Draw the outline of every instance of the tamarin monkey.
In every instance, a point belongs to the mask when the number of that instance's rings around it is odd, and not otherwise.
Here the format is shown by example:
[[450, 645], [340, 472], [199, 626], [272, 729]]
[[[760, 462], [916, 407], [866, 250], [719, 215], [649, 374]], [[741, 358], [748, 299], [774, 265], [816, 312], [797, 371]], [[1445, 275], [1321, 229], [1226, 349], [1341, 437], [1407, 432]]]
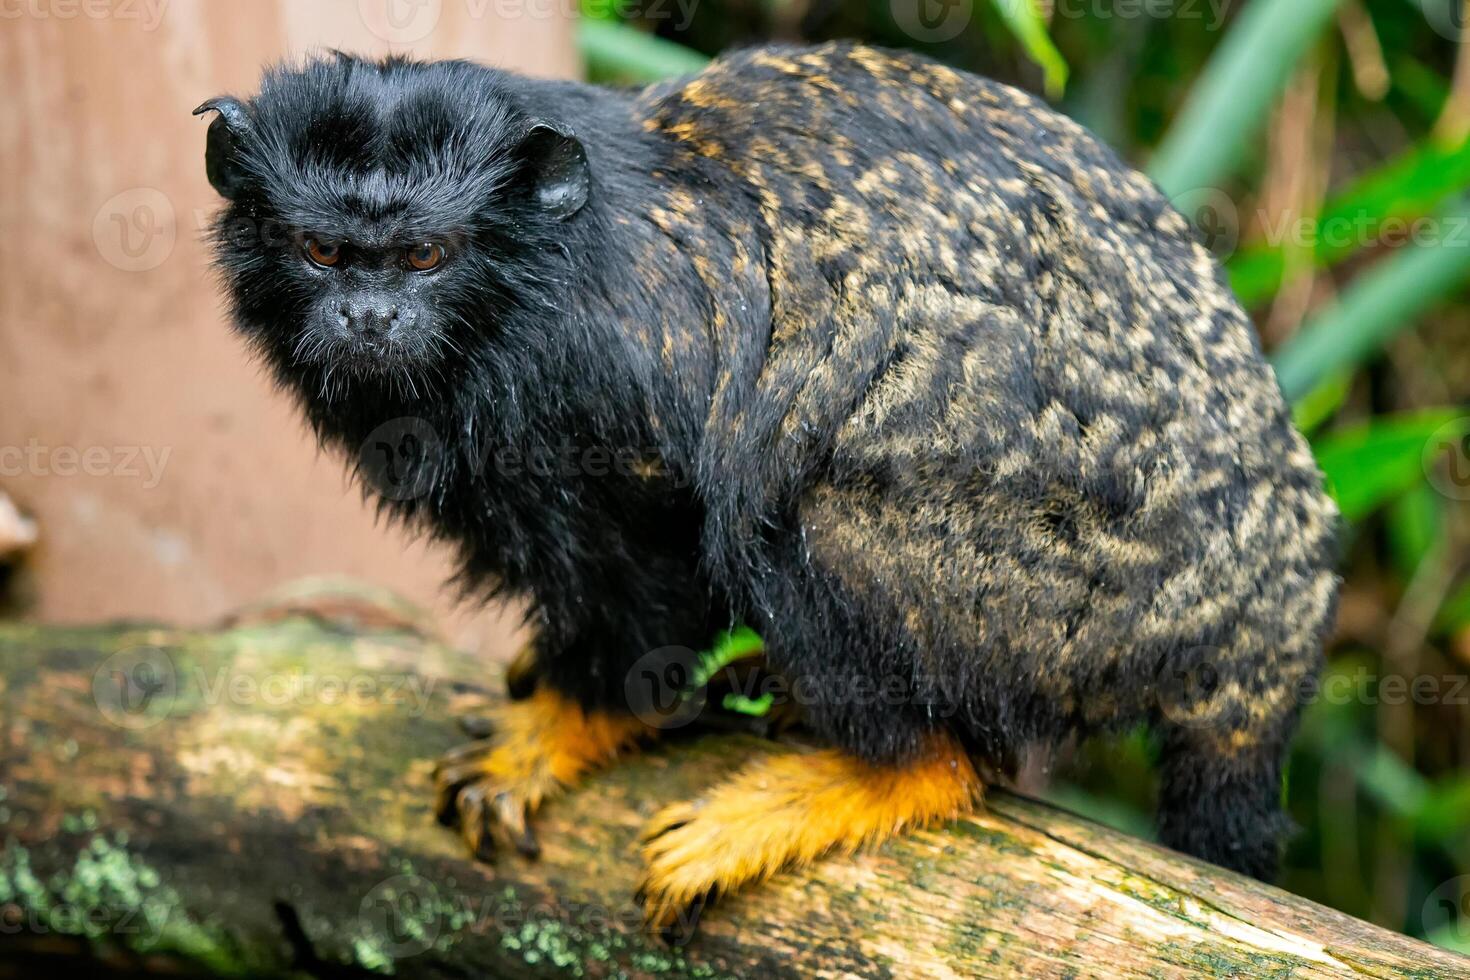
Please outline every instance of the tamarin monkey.
[[[972, 811], [987, 773], [1013, 771], [1020, 750], [1150, 723], [1160, 743], [1159, 835], [1167, 845], [1260, 878], [1273, 875], [1286, 819], [1280, 805], [1285, 751], [1335, 603], [1335, 512], [1244, 314], [1212, 258], [1160, 191], [1075, 123], [1022, 92], [907, 54], [844, 43], [738, 51], [693, 76], [632, 91], [526, 78], [469, 63], [330, 56], [268, 71], [255, 98], [208, 100], [207, 175], [227, 201], [213, 232], [237, 328], [303, 409], [320, 438], [369, 470], [387, 511], [456, 548], [467, 590], [524, 595], [532, 606], [534, 687], [499, 710], [491, 736], [447, 756], [436, 773], [441, 811], [481, 858], [507, 847], [535, 853], [530, 817], [547, 796], [658, 735], [629, 694], [633, 666], [669, 648], [701, 649], [718, 629], [743, 622], [764, 636], [766, 665], [801, 693], [801, 717], [826, 748], [754, 762], [697, 801], [672, 803], [647, 828], [640, 896], [650, 927], [677, 938], [707, 901], [790, 867]], [[530, 465], [545, 453], [572, 465]]]

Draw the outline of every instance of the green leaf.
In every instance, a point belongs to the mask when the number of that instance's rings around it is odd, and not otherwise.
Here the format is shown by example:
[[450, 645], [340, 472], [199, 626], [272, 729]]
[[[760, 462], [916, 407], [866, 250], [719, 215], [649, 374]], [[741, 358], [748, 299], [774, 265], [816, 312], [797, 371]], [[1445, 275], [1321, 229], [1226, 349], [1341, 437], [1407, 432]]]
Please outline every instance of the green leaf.
[[1405, 582], [1411, 577], [1434, 548], [1445, 537], [1443, 497], [1425, 481], [1413, 487], [1390, 504], [1386, 514], [1389, 543], [1395, 566]]
[[1254, 0], [1246, 4], [1205, 68], [1153, 158], [1149, 172], [1170, 197], [1215, 184], [1235, 168], [1302, 57], [1329, 20], [1341, 0]]
[[1305, 435], [1311, 435], [1334, 415], [1345, 400], [1351, 388], [1352, 376], [1351, 372], [1339, 372], [1323, 381], [1292, 405], [1294, 425]]
[[709, 59], [693, 50], [617, 22], [599, 19], [584, 19], [579, 22], [577, 30], [579, 48], [587, 64], [589, 77], [597, 81], [650, 82], [697, 72], [707, 65]]
[[1397, 333], [1411, 325], [1417, 316], [1461, 287], [1470, 273], [1470, 198], [1460, 196], [1440, 214], [1435, 224], [1436, 233], [1419, 244], [1404, 245], [1358, 277], [1338, 298], [1336, 304], [1315, 316], [1275, 352], [1272, 359], [1281, 389], [1289, 399], [1299, 398], [1331, 373], [1352, 368], [1372, 356]]
[[1401, 99], [1418, 112], [1422, 123], [1434, 123], [1444, 106], [1450, 87], [1446, 79], [1434, 69], [1408, 54], [1401, 54], [1392, 59], [1391, 75], [1392, 89]]
[[700, 654], [698, 673], [691, 686], [695, 688], [704, 686], [719, 671], [740, 660], [760, 654], [764, 648], [763, 641], [757, 632], [747, 627], [741, 626], [732, 630], [719, 633], [715, 638], [711, 649]]
[[1033, 61], [1042, 68], [1047, 94], [1052, 98], [1059, 98], [1064, 92], [1069, 74], [1069, 66], [1053, 42], [1038, 8], [1037, 0], [992, 0], [993, 5], [1009, 29]]
[[1434, 785], [1425, 799], [1416, 817], [1416, 828], [1419, 833], [1433, 840], [1452, 842], [1458, 842], [1463, 838], [1465, 827], [1470, 825], [1470, 776], [1453, 776]]
[[1447, 197], [1470, 185], [1470, 141], [1454, 147], [1427, 145], [1416, 147], [1380, 168], [1359, 178], [1325, 204], [1317, 220], [1304, 229], [1295, 224], [1267, 230], [1272, 240], [1240, 251], [1228, 264], [1232, 288], [1248, 307], [1269, 298], [1281, 287], [1286, 266], [1286, 246], [1304, 230], [1317, 266], [1328, 267], [1385, 238], [1409, 237], [1411, 221], [1430, 213]]
[[722, 707], [729, 711], [755, 717], [762, 717], [767, 714], [774, 703], [774, 695], [769, 692], [764, 693], [758, 698], [752, 698], [736, 692], [726, 693], [722, 700]]
[[1364, 747], [1364, 759], [1356, 768], [1359, 781], [1365, 790], [1387, 813], [1406, 821], [1413, 821], [1425, 806], [1431, 795], [1430, 783], [1381, 742]]
[[1447, 633], [1454, 633], [1470, 626], [1470, 583], [1466, 583], [1447, 599], [1437, 614], [1435, 622], [1435, 632], [1440, 635]]
[[1359, 520], [1425, 478], [1424, 455], [1426, 444], [1439, 429], [1458, 416], [1457, 410], [1447, 410], [1379, 417], [1371, 422], [1338, 431], [1314, 441], [1314, 452], [1345, 520]]
[[[719, 633], [715, 638], [712, 648], [701, 654], [697, 674], [690, 687], [691, 691], [703, 687], [717, 674], [726, 667], [741, 660], [758, 655], [764, 651], [763, 639], [753, 629], [742, 626]], [[722, 706], [727, 710], [756, 717], [766, 716], [774, 702], [774, 697], [769, 691], [754, 699], [739, 692], [729, 692], [722, 698]]]

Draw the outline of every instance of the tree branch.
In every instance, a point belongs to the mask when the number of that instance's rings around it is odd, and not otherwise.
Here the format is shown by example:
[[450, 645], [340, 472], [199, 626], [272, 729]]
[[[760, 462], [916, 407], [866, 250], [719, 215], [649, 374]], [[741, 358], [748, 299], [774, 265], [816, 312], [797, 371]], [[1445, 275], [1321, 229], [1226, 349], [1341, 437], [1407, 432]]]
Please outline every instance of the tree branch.
[[493, 868], [468, 861], [456, 836], [433, 823], [429, 775], [434, 757], [460, 740], [453, 718], [500, 695], [497, 672], [426, 637], [417, 619], [381, 596], [331, 589], [301, 591], [251, 610], [216, 632], [129, 625], [79, 629], [7, 625], [0, 634], [0, 959], [38, 969], [62, 959], [98, 958], [120, 972], [356, 976], [371, 971], [413, 976], [933, 976], [1466, 975], [1470, 961], [1111, 831], [1043, 804], [995, 791], [984, 815], [730, 896], [709, 911], [691, 945], [673, 951], [642, 935], [634, 904], [637, 828], [661, 803], [696, 795], [744, 761], [782, 746], [740, 734], [672, 742], [598, 776], [545, 808], [537, 824], [544, 855], [535, 863], [508, 854]]

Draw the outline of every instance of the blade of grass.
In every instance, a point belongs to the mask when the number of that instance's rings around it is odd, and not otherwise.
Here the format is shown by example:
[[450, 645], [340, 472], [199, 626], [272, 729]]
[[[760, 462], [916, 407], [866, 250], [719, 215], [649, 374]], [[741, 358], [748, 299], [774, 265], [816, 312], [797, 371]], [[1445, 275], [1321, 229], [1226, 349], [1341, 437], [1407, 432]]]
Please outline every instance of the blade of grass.
[[1421, 482], [1390, 504], [1385, 513], [1389, 550], [1396, 568], [1403, 580], [1408, 581], [1447, 533], [1444, 523], [1444, 499], [1428, 482]]
[[599, 19], [582, 19], [578, 25], [578, 45], [587, 65], [589, 78], [600, 81], [651, 82], [700, 71], [710, 60], [690, 49], [620, 23]]
[[1424, 807], [1431, 794], [1431, 785], [1425, 777], [1406, 764], [1383, 743], [1377, 742], [1370, 745], [1361, 745], [1362, 758], [1356, 767], [1358, 778], [1365, 791], [1390, 815], [1410, 825]]
[[1236, 167], [1251, 137], [1256, 133], [1303, 54], [1326, 25], [1341, 0], [1254, 0], [1246, 4], [1193, 88], [1154, 157], [1149, 172], [1169, 196], [1212, 185]]
[[1053, 42], [1038, 8], [1037, 0], [992, 0], [993, 5], [1011, 32], [1022, 46], [1030, 59], [1042, 68], [1046, 90], [1049, 97], [1058, 98], [1064, 93], [1069, 73], [1069, 66]]
[[1404, 246], [1362, 274], [1340, 296], [1336, 304], [1313, 318], [1276, 351], [1272, 359], [1281, 389], [1288, 399], [1300, 398], [1331, 373], [1354, 367], [1374, 354], [1397, 333], [1413, 324], [1415, 317], [1463, 285], [1470, 273], [1470, 198], [1460, 198], [1438, 216], [1435, 235], [1424, 243]]
[[1295, 401], [1292, 406], [1293, 422], [1300, 432], [1309, 437], [1335, 414], [1344, 402], [1351, 388], [1352, 372], [1340, 372], [1326, 378], [1305, 395]]
[[1436, 71], [1410, 55], [1404, 54], [1394, 59], [1391, 75], [1393, 92], [1419, 115], [1421, 122], [1430, 123], [1436, 118], [1448, 95], [1449, 86], [1443, 77]]

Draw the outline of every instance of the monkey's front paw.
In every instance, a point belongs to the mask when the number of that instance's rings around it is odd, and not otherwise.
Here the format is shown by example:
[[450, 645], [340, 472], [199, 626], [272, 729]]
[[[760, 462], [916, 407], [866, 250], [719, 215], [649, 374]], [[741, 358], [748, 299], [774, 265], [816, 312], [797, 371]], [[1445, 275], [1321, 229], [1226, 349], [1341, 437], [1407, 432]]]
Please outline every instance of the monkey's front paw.
[[486, 861], [492, 859], [497, 847], [511, 846], [526, 857], [539, 857], [540, 848], [529, 823], [529, 817], [550, 788], [532, 772], [509, 763], [509, 747], [492, 734], [489, 738], [459, 746], [442, 756], [435, 769], [436, 811], [441, 824], [458, 828], [474, 857]]
[[472, 731], [486, 737], [459, 747], [442, 757], [435, 769], [436, 812], [442, 824], [457, 827], [475, 857], [489, 861], [498, 848], [510, 847], [531, 858], [539, 855], [540, 849], [529, 820], [544, 800], [591, 768], [605, 763], [649, 732], [635, 717], [585, 709], [554, 691], [540, 687], [523, 700], [499, 706]]

